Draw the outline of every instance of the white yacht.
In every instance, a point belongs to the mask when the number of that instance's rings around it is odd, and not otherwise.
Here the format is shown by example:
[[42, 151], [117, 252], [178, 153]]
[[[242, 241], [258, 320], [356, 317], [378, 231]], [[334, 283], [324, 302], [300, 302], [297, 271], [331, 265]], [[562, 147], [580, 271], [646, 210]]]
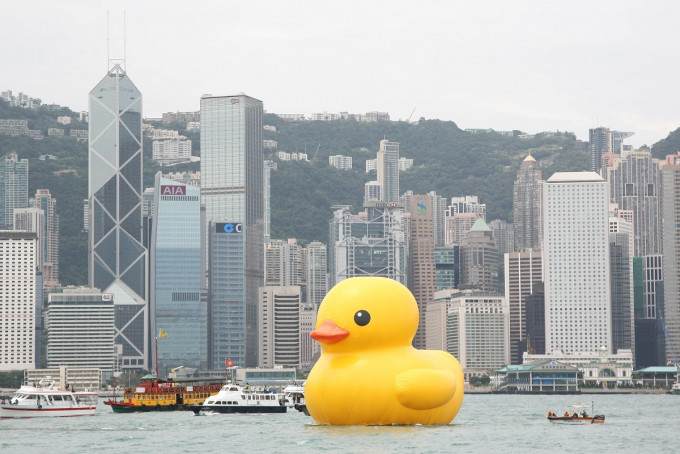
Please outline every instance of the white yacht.
[[95, 415], [98, 394], [94, 392], [74, 392], [67, 390], [62, 390], [54, 387], [54, 381], [48, 378], [41, 381], [35, 386], [22, 385], [8, 402], [0, 403], [0, 418], [23, 418], [48, 416], [52, 417], [88, 415]]
[[264, 390], [251, 390], [235, 384], [225, 384], [218, 393], [207, 398], [202, 405], [189, 406], [189, 410], [193, 411], [197, 415], [212, 413], [285, 413], [287, 408], [284, 404], [284, 399], [283, 395], [277, 393]]
[[304, 391], [306, 382], [301, 385], [295, 383], [286, 387], [283, 389], [285, 405], [291, 408], [294, 408], [299, 411], [304, 413], [309, 416], [309, 413], [306, 406], [305, 397]]

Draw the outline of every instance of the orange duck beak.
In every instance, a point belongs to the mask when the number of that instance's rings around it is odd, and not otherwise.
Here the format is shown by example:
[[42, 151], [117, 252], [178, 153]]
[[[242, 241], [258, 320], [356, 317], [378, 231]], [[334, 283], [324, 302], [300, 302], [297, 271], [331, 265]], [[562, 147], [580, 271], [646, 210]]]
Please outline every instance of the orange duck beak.
[[311, 338], [319, 342], [327, 344], [334, 344], [344, 339], [350, 335], [349, 331], [338, 326], [335, 322], [330, 319], [325, 319], [318, 328], [310, 333]]

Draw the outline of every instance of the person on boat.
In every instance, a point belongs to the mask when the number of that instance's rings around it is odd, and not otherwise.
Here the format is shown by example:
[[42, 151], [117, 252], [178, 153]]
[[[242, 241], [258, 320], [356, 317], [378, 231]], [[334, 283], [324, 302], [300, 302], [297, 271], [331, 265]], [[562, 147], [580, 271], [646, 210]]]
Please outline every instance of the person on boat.
[[578, 417], [578, 413], [575, 411], [573, 414], [573, 418], [577, 418]]
[[583, 410], [581, 416], [585, 418], [586, 416], [587, 418], [587, 414], [585, 410]]
[[570, 416], [568, 411], [565, 411], [564, 416], [564, 417], [568, 417]]

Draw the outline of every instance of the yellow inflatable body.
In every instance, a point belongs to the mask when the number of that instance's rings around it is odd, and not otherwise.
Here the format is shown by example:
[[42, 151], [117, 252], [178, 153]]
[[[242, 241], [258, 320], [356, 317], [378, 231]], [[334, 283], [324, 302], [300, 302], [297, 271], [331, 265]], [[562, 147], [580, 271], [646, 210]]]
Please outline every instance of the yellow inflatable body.
[[358, 277], [342, 281], [327, 294], [319, 308], [315, 329], [310, 336], [320, 342], [322, 351], [306, 382], [305, 395], [308, 410], [317, 423], [339, 425], [434, 424], [449, 424], [462, 406], [464, 387], [463, 373], [459, 362], [447, 352], [435, 350], [417, 350], [411, 345], [418, 326], [419, 316], [416, 300], [405, 286], [391, 279], [376, 277]]

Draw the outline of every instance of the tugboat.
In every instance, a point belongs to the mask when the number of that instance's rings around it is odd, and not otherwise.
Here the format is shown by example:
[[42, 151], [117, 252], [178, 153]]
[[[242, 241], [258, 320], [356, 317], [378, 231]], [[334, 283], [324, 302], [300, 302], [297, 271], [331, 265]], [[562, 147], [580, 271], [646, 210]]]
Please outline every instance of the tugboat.
[[173, 381], [167, 381], [159, 378], [153, 374], [148, 374], [140, 379], [140, 383], [135, 388], [124, 388], [123, 400], [117, 400], [115, 396], [103, 403], [112, 407], [113, 412], [120, 413], [185, 410], [190, 406], [199, 404], [211, 395], [216, 393], [221, 389], [223, 380], [208, 378], [177, 379]]
[[62, 390], [54, 387], [54, 381], [48, 377], [34, 386], [22, 385], [8, 402], [4, 401], [0, 405], [0, 418], [19, 418], [42, 417], [46, 416], [53, 417], [89, 415], [95, 416], [98, 394], [94, 392], [74, 392], [67, 390]]
[[227, 383], [220, 390], [216, 395], [208, 397], [202, 405], [189, 406], [189, 410], [193, 411], [197, 415], [202, 415], [216, 413], [285, 413], [287, 409], [283, 395], [274, 392], [262, 391], [254, 391], [235, 384]]
[[594, 415], [594, 407], [591, 405], [592, 416], [588, 415], [586, 411], [590, 406], [583, 404], [575, 404], [570, 406], [563, 416], [559, 416], [550, 411], [548, 413], [548, 419], [551, 423], [558, 424], [580, 425], [585, 424], [603, 424], [605, 421], [605, 415]]

